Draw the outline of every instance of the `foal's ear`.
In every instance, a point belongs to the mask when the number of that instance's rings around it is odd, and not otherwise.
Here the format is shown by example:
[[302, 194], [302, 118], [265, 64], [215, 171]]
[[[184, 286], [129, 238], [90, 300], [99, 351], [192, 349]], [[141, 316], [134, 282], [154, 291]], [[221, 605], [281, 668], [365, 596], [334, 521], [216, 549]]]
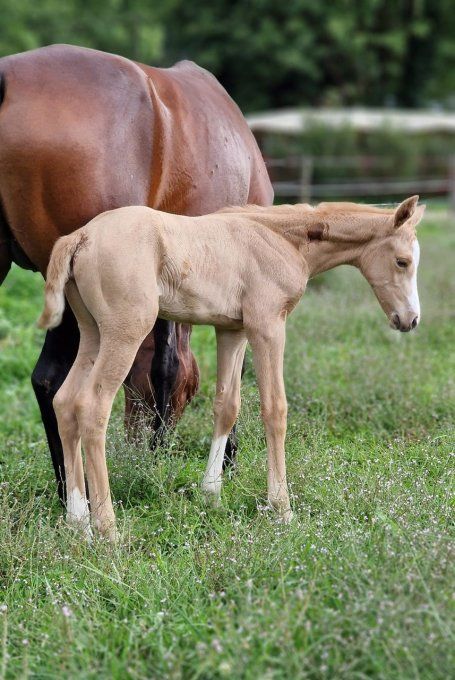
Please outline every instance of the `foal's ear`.
[[394, 227], [397, 228], [404, 224], [414, 213], [419, 199], [419, 195], [415, 195], [404, 200], [398, 207], [395, 212], [394, 219]]
[[418, 206], [414, 212], [410, 221], [410, 225], [413, 227], [416, 227], [422, 219], [426, 208], [426, 204], [422, 204]]

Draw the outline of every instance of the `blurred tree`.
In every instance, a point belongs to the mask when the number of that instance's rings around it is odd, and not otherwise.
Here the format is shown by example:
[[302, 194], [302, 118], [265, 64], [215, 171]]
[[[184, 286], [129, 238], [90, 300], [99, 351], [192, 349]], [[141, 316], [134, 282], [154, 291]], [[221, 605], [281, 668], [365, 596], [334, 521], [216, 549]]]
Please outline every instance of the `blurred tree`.
[[455, 14], [452, 0], [337, 0], [325, 3], [320, 0], [291, 0], [281, 3], [276, 0], [162, 0], [64, 0], [0, 0], [0, 54], [18, 52], [54, 42], [67, 42], [114, 52], [147, 63], [169, 65], [180, 58], [191, 58], [214, 73], [245, 111], [286, 106], [327, 104], [336, 105], [354, 104], [415, 106], [455, 98]]
[[166, 26], [165, 54], [168, 59], [191, 57], [216, 74], [245, 111], [299, 104], [313, 105], [326, 103], [339, 104], [364, 103], [370, 105], [398, 104], [408, 106], [422, 105], [431, 97], [442, 99], [455, 91], [455, 14], [452, 0], [335, 0], [326, 4], [318, 0], [289, 0], [280, 4], [274, 0], [211, 0], [193, 0], [190, 4], [178, 0], [166, 0], [163, 15]]
[[2, 18], [0, 29], [0, 54], [3, 55], [35, 48], [44, 45], [59, 42], [82, 45], [124, 55], [133, 59], [149, 62], [159, 61], [162, 57], [163, 31], [161, 24], [156, 20], [156, 12], [152, 4], [143, 0], [52, 0], [42, 0], [38, 3], [33, 0], [0, 0], [0, 14]]

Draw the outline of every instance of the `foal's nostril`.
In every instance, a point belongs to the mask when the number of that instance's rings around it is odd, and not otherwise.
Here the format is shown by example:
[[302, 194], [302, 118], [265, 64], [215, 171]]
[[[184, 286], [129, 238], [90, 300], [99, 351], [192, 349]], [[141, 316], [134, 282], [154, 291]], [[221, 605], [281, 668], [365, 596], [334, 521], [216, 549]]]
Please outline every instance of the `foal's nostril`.
[[398, 330], [401, 326], [400, 318], [398, 314], [395, 311], [392, 315], [391, 320], [394, 328]]
[[411, 326], [413, 330], [417, 325], [418, 321], [418, 316], [416, 316], [412, 321]]

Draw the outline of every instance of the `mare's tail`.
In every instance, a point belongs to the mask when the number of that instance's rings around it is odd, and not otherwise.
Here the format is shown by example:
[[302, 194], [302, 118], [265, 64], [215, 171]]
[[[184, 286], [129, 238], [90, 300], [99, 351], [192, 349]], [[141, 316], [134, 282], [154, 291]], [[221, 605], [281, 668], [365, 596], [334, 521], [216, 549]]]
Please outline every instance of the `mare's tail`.
[[72, 273], [72, 263], [74, 255], [80, 244], [85, 238], [85, 234], [78, 231], [67, 236], [62, 237], [58, 239], [53, 248], [46, 275], [45, 296], [45, 304], [44, 309], [37, 323], [38, 327], [46, 329], [51, 329], [57, 327], [61, 322], [65, 306], [65, 297], [64, 292], [65, 286]]

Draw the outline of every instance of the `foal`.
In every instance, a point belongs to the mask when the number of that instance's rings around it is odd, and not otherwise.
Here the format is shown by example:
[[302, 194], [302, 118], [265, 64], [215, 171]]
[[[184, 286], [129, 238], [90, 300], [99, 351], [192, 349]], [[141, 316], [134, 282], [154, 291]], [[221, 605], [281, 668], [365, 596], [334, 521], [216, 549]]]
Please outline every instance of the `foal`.
[[286, 480], [284, 440], [286, 429], [287, 406], [283, 378], [283, 361], [286, 319], [303, 294], [309, 277], [344, 263], [357, 266], [371, 285], [393, 328], [407, 332], [418, 324], [420, 312], [416, 278], [420, 251], [414, 229], [424, 213], [424, 206], [417, 207], [418, 196], [406, 199], [396, 210], [346, 203], [293, 206], [230, 208], [203, 217], [185, 217], [163, 213], [144, 207], [125, 207], [102, 214], [77, 231], [56, 241], [48, 269], [44, 310], [38, 325], [50, 329], [60, 324], [66, 296], [77, 318], [80, 330], [80, 345], [76, 361], [54, 400], [64, 453], [68, 502], [68, 520], [83, 527], [90, 535], [89, 510], [85, 494], [81, 441], [85, 452], [91, 511], [98, 531], [115, 539], [115, 518], [112, 506], [105, 457], [105, 436], [113, 400], [130, 368], [137, 351], [158, 316], [183, 323], [215, 325], [217, 341], [217, 383], [214, 410], [214, 433], [202, 488], [215, 502], [220, 498], [223, 457], [226, 440], [239, 412], [241, 371], [247, 340], [251, 343], [267, 440], [268, 460], [268, 500], [285, 522], [292, 516]]

